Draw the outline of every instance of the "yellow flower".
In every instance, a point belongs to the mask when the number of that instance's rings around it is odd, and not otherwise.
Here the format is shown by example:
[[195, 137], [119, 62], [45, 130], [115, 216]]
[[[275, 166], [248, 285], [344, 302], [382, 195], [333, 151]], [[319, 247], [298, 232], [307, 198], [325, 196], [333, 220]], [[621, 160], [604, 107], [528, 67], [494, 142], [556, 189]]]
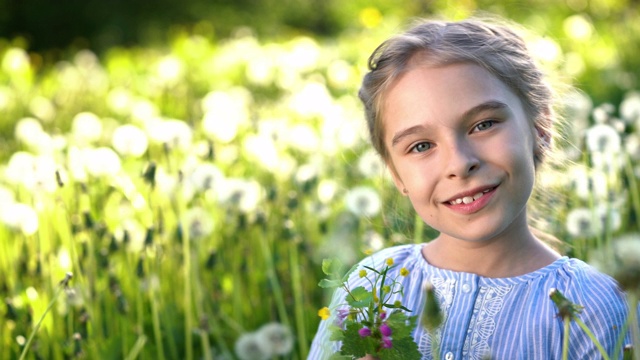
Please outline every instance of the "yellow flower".
[[359, 277], [362, 278], [366, 277], [367, 275], [367, 274], [366, 270], [362, 269], [359, 272]]
[[330, 317], [331, 313], [328, 307], [322, 307], [318, 312], [318, 316], [321, 317], [322, 320], [326, 320]]
[[374, 252], [373, 251], [372, 249], [368, 249], [364, 251], [364, 254], [366, 255], [370, 255]]
[[378, 296], [374, 293], [373, 297], [374, 303], [378, 303], [379, 301], [379, 300]]
[[400, 274], [404, 277], [408, 276], [409, 274], [409, 270], [403, 267], [403, 268], [400, 269]]
[[384, 293], [386, 294], [389, 293], [391, 289], [390, 286], [386, 285], [382, 287], [383, 294]]
[[389, 266], [391, 266], [395, 263], [394, 262], [393, 258], [389, 258], [386, 260], [386, 264]]

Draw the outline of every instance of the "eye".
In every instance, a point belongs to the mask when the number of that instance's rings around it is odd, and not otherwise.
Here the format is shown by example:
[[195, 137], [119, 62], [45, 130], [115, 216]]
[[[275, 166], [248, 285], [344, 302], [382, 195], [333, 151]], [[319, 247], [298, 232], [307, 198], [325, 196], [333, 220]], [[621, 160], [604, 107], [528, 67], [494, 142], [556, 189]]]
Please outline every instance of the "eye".
[[419, 153], [424, 152], [432, 148], [433, 145], [431, 143], [427, 142], [420, 142], [412, 147], [409, 151]]
[[492, 127], [496, 122], [495, 120], [486, 120], [474, 126], [473, 131], [484, 131]]

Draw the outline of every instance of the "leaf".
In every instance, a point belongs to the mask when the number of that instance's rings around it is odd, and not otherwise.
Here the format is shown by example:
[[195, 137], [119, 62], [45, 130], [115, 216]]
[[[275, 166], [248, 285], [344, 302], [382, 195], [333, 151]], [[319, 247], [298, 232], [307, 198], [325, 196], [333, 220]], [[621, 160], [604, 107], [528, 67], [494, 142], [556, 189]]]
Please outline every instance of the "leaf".
[[381, 273], [381, 272], [372, 267], [371, 267], [364, 265], [362, 266], [365, 267], [367, 269], [371, 270], [371, 271], [376, 273], [380, 275]]
[[344, 355], [339, 354], [341, 353], [335, 353], [331, 355], [328, 360], [352, 360], [352, 356]]
[[330, 336], [330, 341], [342, 341], [344, 338], [344, 331], [339, 327], [334, 325], [330, 325], [332, 326], [329, 326]]
[[395, 335], [392, 342], [393, 346], [390, 348], [383, 348], [378, 354], [379, 360], [419, 360], [422, 356], [418, 350], [417, 345], [412, 337], [408, 337], [396, 338]]
[[393, 332], [393, 338], [411, 337], [412, 333], [416, 326], [417, 322], [417, 316], [408, 316], [402, 312], [396, 311], [391, 313], [388, 317], [386, 321], [388, 325], [392, 328]]
[[343, 283], [347, 281], [347, 280], [351, 274], [352, 273], [358, 268], [358, 264], [355, 264], [346, 272], [342, 278], [342, 281]]
[[350, 355], [356, 358], [362, 358], [368, 353], [374, 354], [377, 344], [376, 339], [370, 336], [362, 338], [357, 331], [362, 328], [362, 324], [353, 322], [347, 325], [347, 326], [344, 332], [344, 337], [340, 353], [343, 355]]
[[368, 291], [364, 287], [360, 286], [352, 290], [347, 295], [345, 299], [350, 306], [356, 308], [364, 308], [368, 306], [373, 300], [373, 296], [372, 292]]
[[322, 279], [318, 284], [319, 287], [324, 288], [337, 288], [341, 286], [342, 286], [343, 283], [341, 281], [337, 280]]
[[344, 266], [344, 265], [340, 260], [336, 258], [331, 258], [333, 259], [323, 259], [322, 264], [322, 270], [324, 274], [331, 276], [339, 277], [339, 274]]

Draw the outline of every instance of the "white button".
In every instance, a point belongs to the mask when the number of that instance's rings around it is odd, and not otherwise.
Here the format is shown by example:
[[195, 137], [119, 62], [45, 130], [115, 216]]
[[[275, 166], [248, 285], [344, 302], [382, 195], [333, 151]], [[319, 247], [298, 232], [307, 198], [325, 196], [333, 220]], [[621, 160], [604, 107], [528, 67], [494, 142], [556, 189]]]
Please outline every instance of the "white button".
[[445, 360], [453, 360], [454, 358], [454, 356], [452, 352], [447, 352], [445, 355]]
[[462, 288], [463, 292], [467, 293], [471, 291], [471, 286], [468, 284], [466, 283], [462, 285]]

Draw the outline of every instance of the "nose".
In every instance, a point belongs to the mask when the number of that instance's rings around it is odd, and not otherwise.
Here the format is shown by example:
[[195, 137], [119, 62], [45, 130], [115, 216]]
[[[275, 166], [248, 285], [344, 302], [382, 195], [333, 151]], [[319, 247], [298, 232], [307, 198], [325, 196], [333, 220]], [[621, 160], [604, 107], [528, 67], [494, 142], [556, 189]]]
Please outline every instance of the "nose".
[[446, 160], [446, 175], [448, 179], [466, 178], [479, 169], [480, 165], [479, 155], [473, 145], [464, 139], [455, 139], [448, 147]]

